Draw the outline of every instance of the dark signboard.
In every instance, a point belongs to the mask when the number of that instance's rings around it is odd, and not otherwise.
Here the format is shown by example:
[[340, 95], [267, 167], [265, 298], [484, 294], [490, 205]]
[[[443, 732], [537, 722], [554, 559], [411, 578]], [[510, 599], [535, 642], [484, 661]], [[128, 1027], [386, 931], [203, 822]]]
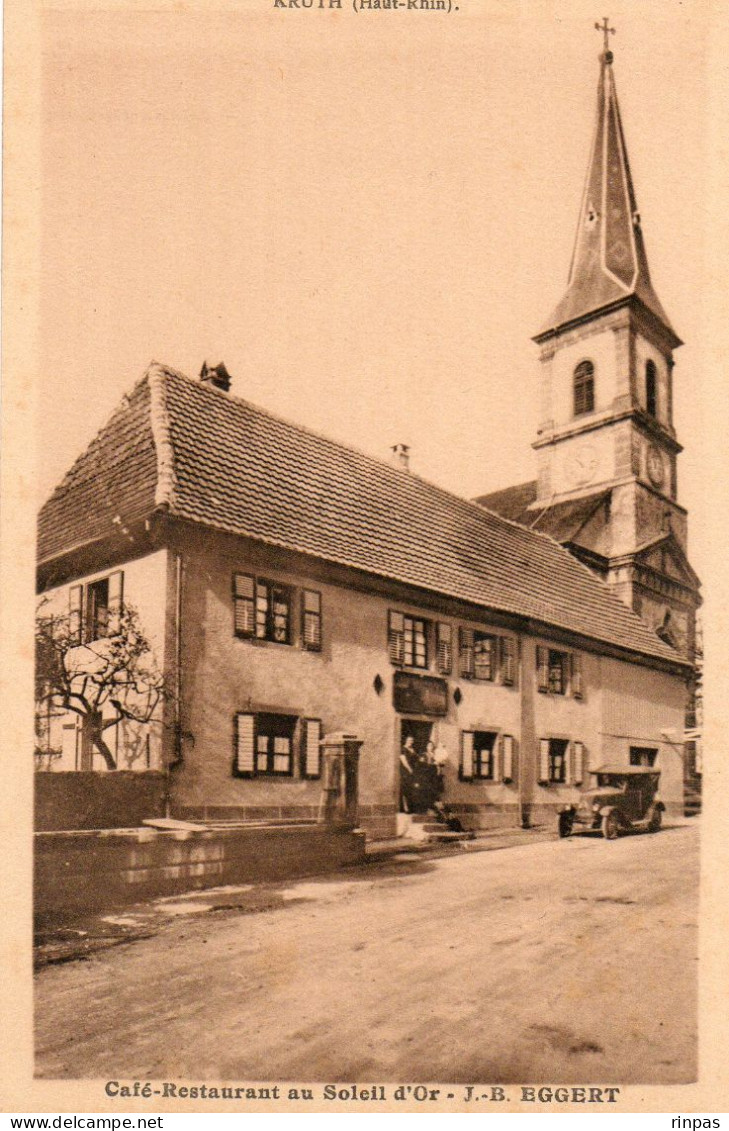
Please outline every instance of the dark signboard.
[[394, 678], [394, 706], [397, 711], [403, 713], [443, 716], [447, 714], [448, 706], [448, 686], [446, 680], [434, 677], [420, 676], [403, 672], [396, 672]]

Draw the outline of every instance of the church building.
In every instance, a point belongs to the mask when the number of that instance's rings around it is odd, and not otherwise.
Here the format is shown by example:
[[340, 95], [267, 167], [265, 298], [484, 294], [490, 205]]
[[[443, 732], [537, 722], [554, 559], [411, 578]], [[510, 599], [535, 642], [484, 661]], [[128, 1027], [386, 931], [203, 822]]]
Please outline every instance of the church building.
[[56, 772], [163, 771], [168, 815], [187, 820], [316, 821], [323, 808], [322, 750], [343, 733], [360, 742], [360, 822], [371, 837], [393, 836], [408, 802], [402, 751], [439, 751], [442, 800], [469, 829], [551, 822], [601, 765], [659, 768], [667, 813], [682, 813], [684, 789], [683, 716], [691, 683], [698, 582], [686, 557], [686, 512], [677, 501], [677, 442], [672, 419], [673, 351], [680, 343], [652, 287], [616, 99], [611, 54], [601, 59], [597, 125], [567, 293], [537, 337], [541, 364], [538, 480], [470, 502], [413, 474], [405, 463], [380, 460], [279, 418], [239, 397], [224, 366], [204, 367], [198, 381], [153, 362], [41, 509], [37, 583], [50, 608], [67, 613], [79, 650], [115, 633], [124, 606], [135, 608], [156, 651], [169, 694], [148, 723], [108, 728], [116, 767], [99, 755], [78, 717], [62, 714], [46, 720], [44, 769]]
[[539, 347], [539, 427], [534, 446], [538, 461], [538, 479], [480, 497], [478, 502], [512, 520], [552, 536], [595, 572], [666, 641], [690, 660], [694, 659], [696, 611], [700, 603], [699, 582], [687, 558], [687, 513], [678, 501], [677, 458], [682, 449], [673, 426], [674, 349], [682, 345], [651, 283], [641, 221], [632, 180], [615, 87], [612, 53], [606, 49], [601, 58], [597, 118], [566, 292], [534, 339]]

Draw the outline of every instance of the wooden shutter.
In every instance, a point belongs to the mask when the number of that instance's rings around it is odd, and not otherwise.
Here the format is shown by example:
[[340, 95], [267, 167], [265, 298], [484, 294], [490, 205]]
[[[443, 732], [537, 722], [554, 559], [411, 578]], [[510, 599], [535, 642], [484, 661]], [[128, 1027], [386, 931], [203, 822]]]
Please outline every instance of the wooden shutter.
[[236, 714], [236, 740], [234, 770], [237, 776], [254, 777], [256, 772], [255, 759], [255, 717], [251, 714]]
[[236, 573], [233, 578], [234, 616], [234, 631], [237, 636], [246, 637], [253, 636], [255, 629], [255, 581], [252, 575]]
[[492, 752], [492, 780], [499, 783], [502, 779], [503, 753], [502, 736], [498, 735], [494, 737]]
[[513, 781], [514, 775], [514, 741], [513, 736], [505, 734], [501, 737], [502, 749], [502, 777], [505, 782], [509, 782]]
[[472, 629], [461, 627], [459, 633], [460, 675], [465, 678], [473, 678], [474, 670], [474, 633]]
[[117, 635], [121, 630], [121, 616], [123, 609], [123, 571], [118, 571], [109, 575], [108, 582], [108, 635]]
[[321, 776], [321, 750], [320, 746], [322, 729], [321, 720], [308, 718], [303, 720], [302, 739], [302, 758], [301, 762], [302, 776], [307, 779], [315, 779]]
[[564, 785], [571, 785], [573, 778], [573, 743], [569, 741], [565, 744], [564, 755]]
[[473, 745], [474, 739], [474, 734], [470, 731], [463, 731], [461, 738], [461, 757], [460, 776], [461, 780], [473, 780], [474, 755]]
[[546, 647], [538, 645], [536, 649], [537, 683], [537, 690], [543, 693], [547, 693], [549, 689], [549, 651]]
[[322, 640], [322, 622], [321, 593], [317, 591], [304, 589], [302, 595], [302, 640], [304, 649], [311, 651], [320, 651]]
[[573, 697], [580, 699], [583, 697], [583, 681], [582, 656], [576, 653], [571, 654], [571, 689]]
[[83, 588], [80, 584], [70, 587], [69, 594], [69, 636], [72, 643], [78, 646], [82, 641], [82, 612]]
[[450, 674], [452, 670], [452, 626], [447, 623], [439, 622], [437, 625], [437, 663], [438, 669], [441, 674]]
[[514, 639], [510, 637], [504, 637], [500, 639], [501, 661], [501, 680], [504, 685], [511, 686], [516, 682], [516, 652]]
[[394, 665], [401, 666], [404, 662], [404, 615], [390, 610], [388, 622], [388, 651], [390, 662]]
[[573, 782], [576, 786], [582, 784], [584, 777], [584, 743], [577, 741], [573, 743], [573, 756], [572, 760], [573, 778]]
[[550, 743], [549, 739], [539, 739], [539, 783], [545, 783], [549, 782], [549, 765], [550, 761], [549, 757], [550, 747]]

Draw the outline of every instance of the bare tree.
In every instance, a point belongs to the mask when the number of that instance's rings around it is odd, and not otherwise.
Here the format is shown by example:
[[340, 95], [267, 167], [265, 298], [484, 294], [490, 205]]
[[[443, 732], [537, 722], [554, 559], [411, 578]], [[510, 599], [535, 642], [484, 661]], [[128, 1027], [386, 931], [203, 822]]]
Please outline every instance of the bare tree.
[[82, 749], [99, 751], [110, 771], [117, 768], [116, 760], [105, 737], [106, 732], [125, 719], [144, 724], [150, 722], [165, 694], [164, 679], [156, 664], [149, 641], [142, 629], [137, 612], [127, 605], [108, 627], [108, 634], [86, 643], [79, 643], [79, 624], [69, 615], [59, 615], [52, 612], [46, 599], [42, 599], [36, 615], [36, 658], [35, 687], [37, 732], [42, 728], [43, 720], [67, 711], [75, 712], [82, 720]]

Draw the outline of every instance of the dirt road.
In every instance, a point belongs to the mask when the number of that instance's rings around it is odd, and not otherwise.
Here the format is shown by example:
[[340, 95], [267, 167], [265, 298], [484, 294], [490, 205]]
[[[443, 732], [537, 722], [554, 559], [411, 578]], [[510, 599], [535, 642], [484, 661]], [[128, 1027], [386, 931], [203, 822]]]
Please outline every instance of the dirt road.
[[696, 1022], [698, 829], [692, 825], [614, 841], [582, 837], [435, 860], [402, 859], [324, 878], [250, 890], [250, 903], [224, 891], [160, 904], [170, 918], [157, 936], [94, 955], [91, 960], [44, 968], [37, 978], [37, 1071], [40, 1076], [150, 1079], [375, 1081], [680, 1083], [696, 1079]]

